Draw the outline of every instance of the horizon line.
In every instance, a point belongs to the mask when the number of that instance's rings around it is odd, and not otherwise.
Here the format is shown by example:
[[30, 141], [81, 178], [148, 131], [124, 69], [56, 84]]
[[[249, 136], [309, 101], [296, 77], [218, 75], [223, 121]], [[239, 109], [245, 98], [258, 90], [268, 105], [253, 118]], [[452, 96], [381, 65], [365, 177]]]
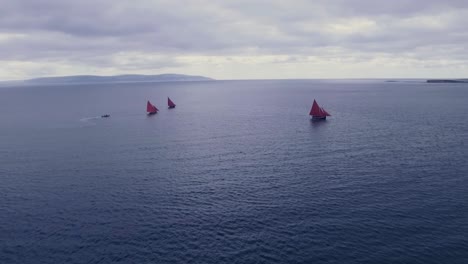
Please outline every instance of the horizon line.
[[47, 76], [33, 77], [22, 79], [4, 80], [0, 80], [0, 83], [15, 82], [21, 82], [28, 81], [36, 79], [49, 78], [74, 77], [86, 76], [89, 77], [113, 77], [129, 75], [142, 76], [174, 75], [182, 75], [196, 77], [202, 77], [212, 79], [206, 81], [246, 81], [269, 80], [381, 80], [383, 79], [392, 80], [453, 80], [468, 79], [468, 75], [467, 77], [338, 77], [334, 78], [326, 77], [309, 77], [287, 78], [236, 78], [218, 79], [202, 75], [185, 74], [175, 73], [148, 74], [128, 73], [122, 73], [124, 74], [106, 75], [80, 74], [74, 75], [67, 75]]

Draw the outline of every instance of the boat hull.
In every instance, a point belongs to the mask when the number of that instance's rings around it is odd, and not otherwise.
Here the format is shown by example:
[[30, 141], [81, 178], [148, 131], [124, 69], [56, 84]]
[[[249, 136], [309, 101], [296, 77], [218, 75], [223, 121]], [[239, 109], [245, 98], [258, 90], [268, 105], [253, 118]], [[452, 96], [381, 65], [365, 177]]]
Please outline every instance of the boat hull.
[[146, 115], [154, 115], [158, 112], [150, 112]]
[[312, 116], [312, 120], [326, 120], [326, 116]]
[[168, 109], [172, 109], [176, 107], [174, 106], [169, 106]]

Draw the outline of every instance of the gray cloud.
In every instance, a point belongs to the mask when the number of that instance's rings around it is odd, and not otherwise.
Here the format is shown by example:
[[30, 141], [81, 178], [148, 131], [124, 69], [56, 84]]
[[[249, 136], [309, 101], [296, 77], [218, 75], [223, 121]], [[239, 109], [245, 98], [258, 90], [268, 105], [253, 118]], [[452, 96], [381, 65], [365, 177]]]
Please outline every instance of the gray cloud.
[[[349, 61], [370, 61], [378, 55], [420, 61], [422, 66], [439, 59], [455, 65], [467, 66], [466, 46], [468, 35], [464, 27], [468, 22], [468, 2], [460, 0], [443, 1], [429, 0], [424, 2], [404, 0], [385, 1], [363, 0], [346, 0], [288, 1], [284, 0], [230, 1], [189, 0], [181, 1], [82, 0], [78, 1], [46, 0], [0, 0], [0, 57], [3, 62], [27, 63], [49, 63], [49, 68], [61, 65], [72, 71], [74, 64], [79, 68], [104, 68], [110, 72], [169, 69], [189, 67], [194, 63], [212, 61], [208, 58], [227, 56], [283, 56], [271, 60], [272, 64], [310, 62], [310, 57], [325, 61], [334, 58], [342, 58], [342, 63]], [[22, 75], [30, 75], [34, 70], [28, 69]], [[1, 78], [8, 78], [6, 71]]]

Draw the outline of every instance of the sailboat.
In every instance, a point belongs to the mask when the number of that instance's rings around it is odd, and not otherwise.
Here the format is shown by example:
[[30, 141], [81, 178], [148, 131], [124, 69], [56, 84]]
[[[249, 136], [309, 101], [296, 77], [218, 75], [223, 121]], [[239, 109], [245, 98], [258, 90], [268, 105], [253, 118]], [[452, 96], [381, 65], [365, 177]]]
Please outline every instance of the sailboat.
[[148, 115], [152, 115], [156, 114], [159, 110], [152, 104], [151, 103], [150, 101], [147, 101], [147, 109]]
[[326, 110], [319, 106], [315, 99], [314, 99], [312, 107], [310, 111], [309, 115], [311, 115], [313, 120], [325, 120], [327, 116], [331, 116]]
[[173, 108], [177, 107], [176, 106], [172, 100], [168, 97], [168, 107], [169, 109]]

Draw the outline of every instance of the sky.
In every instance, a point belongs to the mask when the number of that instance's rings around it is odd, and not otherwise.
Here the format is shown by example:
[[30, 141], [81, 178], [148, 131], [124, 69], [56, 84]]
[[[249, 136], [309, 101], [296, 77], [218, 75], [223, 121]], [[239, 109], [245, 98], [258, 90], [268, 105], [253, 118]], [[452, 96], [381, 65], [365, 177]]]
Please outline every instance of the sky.
[[464, 0], [308, 0], [79, 0], [0, 0], [0, 80], [13, 80], [39, 77], [89, 74], [96, 75], [176, 73], [207, 76], [217, 79], [279, 79], [304, 78], [468, 78], [468, 1]]

